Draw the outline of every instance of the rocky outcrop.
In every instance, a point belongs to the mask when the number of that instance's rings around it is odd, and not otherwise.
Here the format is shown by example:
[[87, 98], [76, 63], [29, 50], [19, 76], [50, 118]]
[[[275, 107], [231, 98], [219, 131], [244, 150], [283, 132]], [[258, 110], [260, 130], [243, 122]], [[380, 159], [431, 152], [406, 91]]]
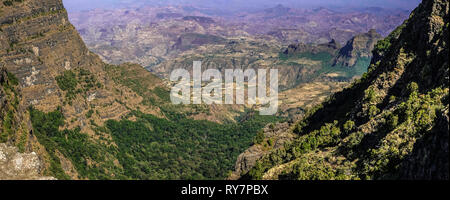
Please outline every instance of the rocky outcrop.
[[53, 177], [42, 176], [45, 166], [38, 154], [32, 151], [33, 147], [34, 146], [38, 145], [35, 139], [30, 135], [31, 131], [30, 130], [31, 122], [28, 117], [28, 113], [24, 108], [22, 101], [21, 88], [15, 75], [7, 71], [0, 65], [0, 180], [34, 179], [43, 180], [53, 179]]
[[257, 160], [258, 160], [264, 155], [264, 151], [261, 147], [257, 145], [254, 145], [249, 148], [239, 155], [236, 161], [235, 168], [232, 174], [228, 179], [234, 180], [238, 179], [241, 175], [247, 173], [251, 168], [255, 166]]
[[374, 45], [383, 37], [372, 28], [368, 33], [360, 34], [355, 36], [347, 42], [345, 46], [339, 50], [338, 54], [334, 60], [333, 63], [334, 66], [341, 66], [350, 67], [354, 66], [359, 58], [372, 58], [372, 50], [374, 49]]
[[293, 55], [304, 53], [309, 53], [316, 54], [322, 52], [326, 52], [333, 55], [337, 53], [335, 52], [340, 49], [342, 46], [333, 39], [330, 42], [316, 45], [304, 44], [305, 43], [292, 44], [288, 46], [288, 47], [284, 52], [284, 54], [292, 56]]
[[31, 180], [55, 180], [55, 178], [47, 176], [42, 176], [40, 172], [44, 169], [44, 165], [38, 156], [35, 152], [27, 153], [19, 153], [17, 147], [9, 146], [3, 143], [0, 143], [0, 180], [24, 180], [22, 179]]
[[270, 124], [266, 126], [263, 130], [264, 140], [259, 144], [255, 144], [239, 155], [236, 162], [234, 172], [227, 178], [231, 180], [236, 180], [244, 174], [248, 173], [249, 170], [254, 167], [257, 161], [258, 160], [265, 155], [266, 155], [283, 147], [284, 144], [291, 141], [295, 137], [293, 134], [289, 134], [287, 130], [289, 129], [290, 125], [289, 123], [278, 123], [276, 124]]

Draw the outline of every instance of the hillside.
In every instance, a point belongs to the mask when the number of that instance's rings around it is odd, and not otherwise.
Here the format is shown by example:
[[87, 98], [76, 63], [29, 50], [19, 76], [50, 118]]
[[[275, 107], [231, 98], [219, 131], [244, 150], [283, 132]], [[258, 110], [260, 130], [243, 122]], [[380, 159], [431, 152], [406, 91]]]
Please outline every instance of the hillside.
[[[1, 179], [38, 179], [49, 177], [60, 179], [217, 179], [224, 178], [231, 169], [238, 154], [250, 145], [255, 133], [267, 123], [281, 120], [276, 117], [261, 117], [251, 110], [220, 108], [202, 105], [184, 106], [172, 105], [169, 100], [169, 90], [166, 83], [140, 66], [133, 64], [111, 65], [104, 63], [98, 56], [87, 49], [75, 28], [69, 22], [67, 14], [61, 0], [26, 0], [22, 1], [3, 1], [0, 5], [0, 65], [1, 69], [0, 110], [1, 121], [0, 132], [1, 153], [0, 172]], [[11, 164], [16, 158], [24, 160], [23, 170], [15, 171], [10, 169]]]
[[[269, 147], [269, 151], [244, 171], [240, 171], [241, 179], [298, 179], [302, 180], [337, 179], [449, 179], [449, 112], [449, 49], [448, 44], [449, 2], [442, 0], [424, 0], [411, 14], [409, 19], [396, 29], [387, 37], [380, 41], [376, 45], [368, 72], [346, 89], [333, 95], [325, 102], [309, 111], [305, 118], [288, 128], [282, 129], [285, 134], [293, 134], [294, 139], [277, 148], [272, 147], [271, 137], [267, 134], [263, 134], [259, 145]], [[236, 171], [241, 170], [246, 163], [237, 162]], [[277, 125], [271, 129], [277, 129]]]

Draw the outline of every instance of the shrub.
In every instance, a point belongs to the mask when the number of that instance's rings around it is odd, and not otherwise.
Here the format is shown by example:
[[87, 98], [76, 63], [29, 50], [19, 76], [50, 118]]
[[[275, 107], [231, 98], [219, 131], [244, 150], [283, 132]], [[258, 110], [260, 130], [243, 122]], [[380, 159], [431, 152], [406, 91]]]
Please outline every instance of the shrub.
[[271, 147], [275, 144], [274, 143], [272, 139], [268, 139], [268, 141], [267, 142], [270, 147]]
[[75, 73], [74, 73], [71, 71], [66, 71], [61, 75], [56, 77], [56, 79], [57, 83], [61, 90], [69, 92], [72, 91], [74, 91], [78, 83]]
[[13, 2], [9, 0], [5, 1], [3, 1], [3, 4], [6, 6], [12, 6], [13, 4]]
[[365, 101], [370, 103], [374, 103], [376, 101], [376, 97], [377, 97], [376, 93], [372, 88], [368, 88], [370, 89], [365, 90]]
[[370, 105], [368, 111], [368, 113], [369, 117], [373, 117], [377, 115], [378, 114], [380, 110], [378, 109], [376, 105]]
[[393, 95], [389, 97], [389, 102], [391, 103], [395, 101], [396, 100], [396, 96]]
[[390, 114], [388, 117], [387, 122], [388, 129], [391, 130], [395, 129], [398, 126], [399, 122], [399, 118], [398, 116], [394, 114]]
[[86, 114], [87, 119], [88, 118], [92, 118], [91, 117], [94, 112], [91, 108]]
[[264, 138], [265, 138], [264, 133], [261, 129], [260, 132], [259, 130], [253, 141], [254, 144], [261, 144], [263, 142]]
[[418, 92], [418, 88], [419, 88], [418, 84], [414, 82], [410, 82], [412, 83], [408, 84], [407, 88], [409, 93], [411, 94], [415, 92]]
[[8, 79], [12, 85], [18, 85], [19, 82], [17, 78], [13, 73], [7, 72]]
[[345, 124], [344, 122], [343, 129], [345, 133], [349, 133], [354, 130], [355, 126], [355, 122], [351, 120], [348, 120]]

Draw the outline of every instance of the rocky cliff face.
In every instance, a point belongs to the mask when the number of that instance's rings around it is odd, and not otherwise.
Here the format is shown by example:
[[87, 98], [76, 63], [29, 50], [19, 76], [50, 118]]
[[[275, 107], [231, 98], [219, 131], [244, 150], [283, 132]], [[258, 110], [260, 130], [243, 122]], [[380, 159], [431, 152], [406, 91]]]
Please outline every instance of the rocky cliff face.
[[[70, 160], [66, 159], [62, 153], [47, 148], [49, 144], [42, 146], [34, 134], [30, 119], [29, 107], [45, 112], [60, 110], [66, 120], [62, 128], [72, 129], [76, 127], [91, 137], [95, 137], [94, 124], [101, 125], [109, 119], [121, 119], [133, 110], [139, 109], [145, 113], [150, 113], [160, 117], [159, 111], [155, 106], [142, 104], [143, 98], [131, 89], [111, 79], [107, 73], [116, 66], [110, 66], [103, 63], [99, 57], [88, 50], [75, 29], [69, 22], [61, 0], [24, 0], [0, 5], [0, 60], [2, 88], [0, 93], [0, 111], [2, 126], [0, 126], [0, 143], [5, 141], [8, 146], [17, 146], [19, 151], [27, 154], [15, 154], [13, 150], [8, 150], [8, 156], [6, 164], [11, 163], [10, 157], [25, 157], [34, 151], [44, 165], [38, 164], [40, 169], [31, 173], [29, 178], [35, 178], [36, 173], [48, 174], [50, 154], [57, 155], [67, 173], [76, 179], [77, 175]], [[151, 83], [145, 87], [149, 91], [158, 86], [164, 87], [163, 82], [159, 79], [147, 74]], [[27, 178], [23, 176], [13, 176], [10, 178]]]
[[[71, 127], [79, 125], [83, 128], [87, 122], [84, 116], [92, 107], [104, 106], [104, 110], [109, 110], [107, 115], [100, 114], [97, 123], [110, 119], [117, 119], [129, 112], [125, 106], [121, 105], [116, 101], [128, 102], [128, 108], [136, 108], [140, 102], [139, 98], [130, 99], [125, 96], [139, 96], [128, 88], [118, 85], [106, 75], [105, 65], [98, 56], [90, 52], [86, 47], [74, 27], [69, 23], [66, 10], [60, 0], [29, 1], [15, 2], [8, 6], [1, 4], [0, 9], [1, 13], [0, 20], [0, 62], [8, 71], [16, 76], [22, 91], [25, 106], [31, 105], [45, 112], [53, 111], [58, 107], [62, 107], [65, 117], [78, 119], [67, 126]], [[79, 80], [72, 88], [64, 87], [64, 82], [69, 80], [71, 74], [76, 75]], [[155, 80], [155, 86], [163, 84]], [[116, 90], [123, 91], [119, 95]]]
[[88, 56], [88, 51], [83, 44], [73, 27], [68, 21], [66, 12], [61, 2], [53, 0], [47, 0], [43, 1], [33, 1], [13, 2], [11, 6], [1, 5], [2, 14], [0, 18], [1, 29], [0, 34], [0, 43], [1, 47], [0, 56], [5, 67], [12, 73], [16, 75], [23, 89], [24, 97], [28, 104], [37, 104], [41, 105], [49, 110], [55, 109], [58, 104], [54, 102], [60, 95], [54, 78], [63, 71], [79, 65], [90, 65], [99, 64], [99, 60]]
[[383, 37], [375, 31], [377, 30], [371, 29], [368, 33], [360, 34], [355, 36], [350, 40], [346, 44], [342, 49], [340, 49], [338, 54], [333, 62], [333, 66], [342, 66], [351, 67], [356, 64], [358, 58], [371, 58], [373, 49], [375, 44]]
[[410, 18], [395, 30], [386, 38], [377, 43], [368, 73], [350, 87], [334, 95], [326, 102], [308, 112], [303, 120], [290, 128], [298, 137], [281, 149], [275, 150], [259, 159], [251, 170], [241, 178], [266, 179], [436, 179], [449, 180], [449, 153], [448, 149], [449, 127], [449, 71], [448, 46], [449, 2], [442, 0], [424, 0], [411, 14]]
[[42, 161], [32, 149], [39, 145], [35, 138], [31, 135], [31, 121], [29, 120], [28, 113], [22, 105], [22, 100], [21, 89], [16, 78], [12, 73], [8, 72], [0, 65], [0, 180], [11, 179], [17, 180], [18, 179], [53, 179], [53, 177], [46, 177], [41, 175], [42, 169], [45, 167]]
[[261, 136], [260, 141], [254, 141], [254, 144], [249, 148], [238, 156], [233, 173], [227, 178], [231, 180], [236, 180], [241, 176], [247, 173], [252, 168], [253, 168], [258, 160], [265, 155], [269, 154], [272, 151], [282, 148], [284, 144], [292, 140], [296, 136], [293, 134], [288, 132], [291, 123], [285, 123], [269, 124], [260, 132]]

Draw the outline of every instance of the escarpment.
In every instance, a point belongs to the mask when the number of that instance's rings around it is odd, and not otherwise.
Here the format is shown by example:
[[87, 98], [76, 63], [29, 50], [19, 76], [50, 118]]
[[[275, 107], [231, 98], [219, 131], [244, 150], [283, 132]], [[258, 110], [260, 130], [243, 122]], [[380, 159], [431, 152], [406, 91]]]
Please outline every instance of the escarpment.
[[[18, 146], [19, 154], [9, 154], [22, 156], [21, 152], [28, 153], [35, 152], [32, 157], [38, 156], [39, 170], [30, 173], [28, 178], [33, 179], [38, 175], [51, 174], [51, 160], [61, 160], [63, 167], [71, 177], [76, 179], [77, 175], [69, 159], [65, 159], [65, 154], [56, 150], [48, 148], [48, 144], [42, 145], [43, 140], [36, 137], [30, 118], [30, 112], [38, 111], [46, 113], [58, 110], [62, 115], [64, 122], [60, 127], [66, 129], [77, 129], [95, 138], [94, 125], [102, 125], [109, 119], [125, 119], [132, 109], [161, 116], [157, 107], [147, 104], [142, 104], [143, 98], [130, 88], [119, 83], [108, 75], [116, 66], [107, 65], [96, 55], [88, 50], [72, 24], [68, 20], [67, 13], [61, 0], [24, 0], [0, 5], [0, 61], [2, 86], [0, 100], [2, 122], [0, 143], [5, 143], [9, 146]], [[149, 91], [158, 86], [164, 87], [163, 82], [158, 79], [152, 79], [152, 84], [146, 86]], [[27, 179], [27, 175], [9, 177], [13, 179]]]
[[[28, 0], [21, 2], [15, 2], [9, 6], [1, 5], [0, 28], [0, 61], [7, 70], [16, 76], [21, 87], [25, 106], [32, 106], [45, 112], [49, 112], [61, 107], [66, 118], [75, 118], [75, 122], [69, 123], [69, 127], [79, 126], [84, 127], [88, 119], [83, 119], [87, 112], [93, 108], [98, 107], [105, 110], [109, 110], [107, 116], [100, 117], [94, 121], [101, 124], [108, 119], [119, 119], [128, 113], [130, 109], [141, 107], [140, 102], [142, 98], [130, 89], [114, 82], [107, 74], [107, 65], [96, 55], [88, 50], [72, 24], [68, 20], [67, 13], [61, 1], [57, 0], [34, 1]], [[163, 83], [156, 81], [154, 87]], [[122, 104], [117, 102], [127, 102], [127, 107]], [[156, 110], [149, 107], [147, 110]]]

